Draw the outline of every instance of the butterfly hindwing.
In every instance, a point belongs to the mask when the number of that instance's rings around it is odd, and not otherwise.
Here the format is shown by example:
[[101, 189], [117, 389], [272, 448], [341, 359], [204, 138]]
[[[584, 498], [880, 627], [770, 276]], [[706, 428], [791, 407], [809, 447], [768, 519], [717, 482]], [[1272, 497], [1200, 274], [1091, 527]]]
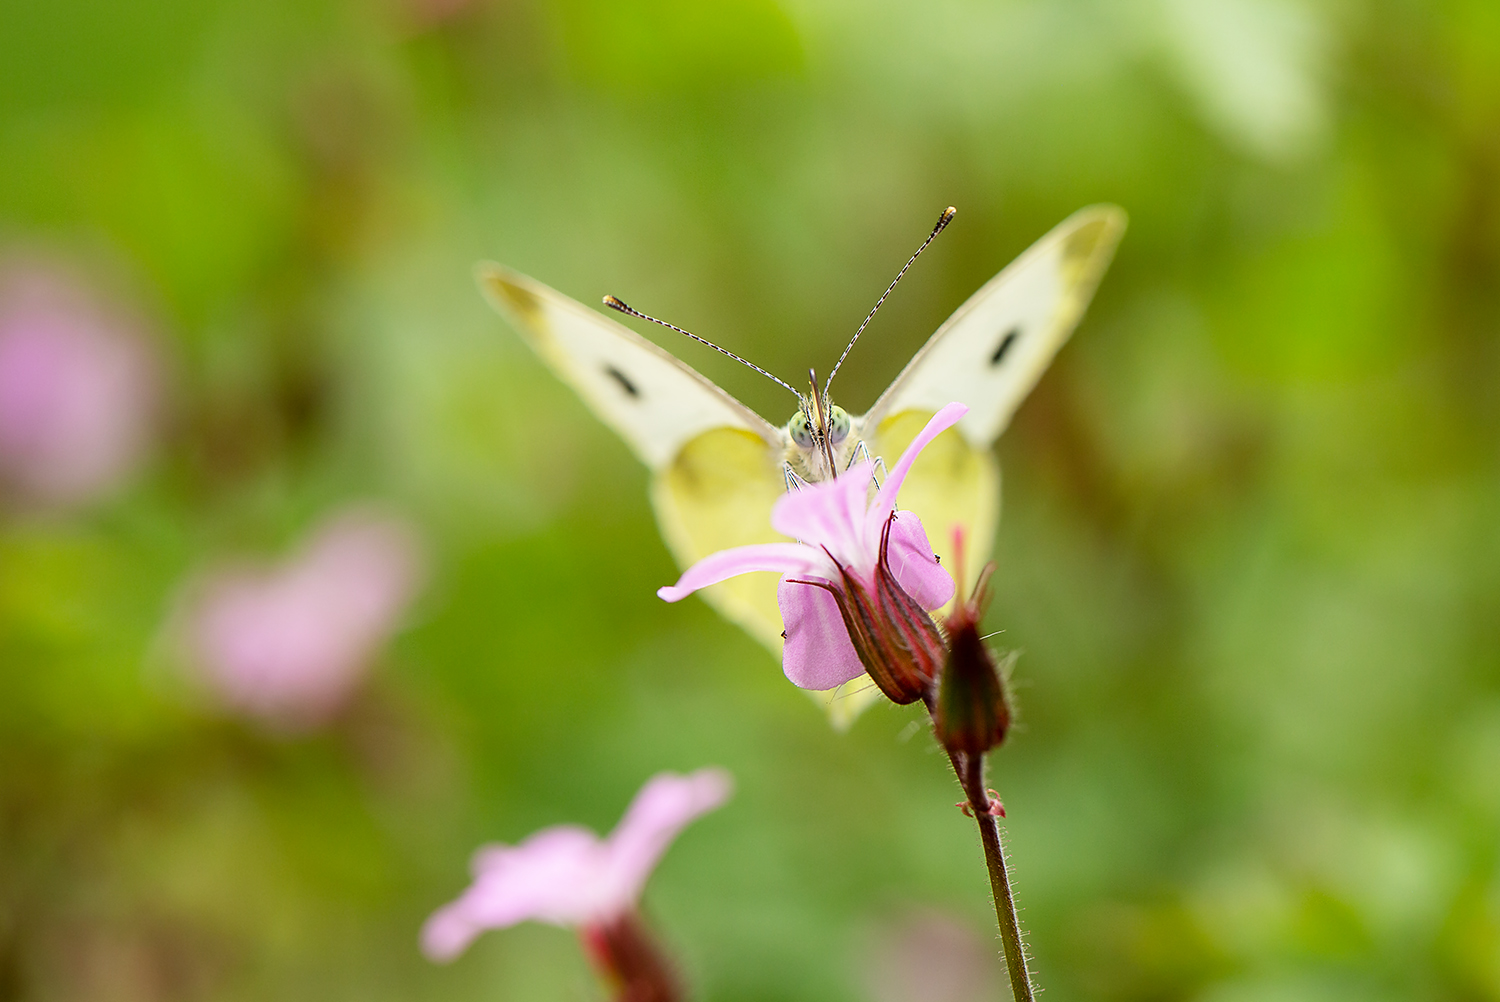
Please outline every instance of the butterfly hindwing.
[[[477, 267], [478, 282], [488, 298], [563, 381], [572, 386], [603, 422], [615, 430], [653, 472], [652, 500], [662, 534], [679, 565], [684, 568], [719, 549], [759, 542], [786, 541], [770, 528], [770, 508], [783, 489], [784, 434], [674, 356], [619, 323], [527, 277], [492, 263]], [[781, 628], [774, 575], [755, 573], [706, 589], [705, 596], [718, 610], [780, 655]]]
[[[760, 439], [741, 429], [724, 427], [704, 432], [685, 445], [673, 462], [655, 476], [652, 486], [652, 500], [665, 541], [683, 569], [710, 553], [740, 545], [787, 540], [770, 527], [770, 508], [785, 489], [780, 462], [769, 457]], [[777, 603], [777, 577], [766, 572], [735, 577], [706, 591], [705, 596], [726, 616], [780, 656], [782, 623]]]

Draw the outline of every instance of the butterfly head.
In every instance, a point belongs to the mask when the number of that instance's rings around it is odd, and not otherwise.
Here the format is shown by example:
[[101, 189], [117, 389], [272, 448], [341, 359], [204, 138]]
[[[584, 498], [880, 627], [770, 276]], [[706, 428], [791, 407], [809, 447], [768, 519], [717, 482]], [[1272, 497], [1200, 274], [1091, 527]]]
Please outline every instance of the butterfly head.
[[[799, 409], [790, 419], [787, 429], [794, 444], [802, 450], [812, 450], [816, 447], [819, 437], [813, 418], [806, 409]], [[848, 437], [852, 428], [852, 419], [844, 409], [836, 405], [831, 405], [827, 411], [827, 437], [829, 444], [837, 450]]]
[[815, 374], [810, 372], [811, 393], [800, 396], [799, 409], [793, 414], [786, 428], [790, 443], [788, 461], [799, 476], [811, 482], [819, 482], [831, 479], [847, 466], [848, 454], [855, 444], [852, 438], [853, 420], [844, 409], [832, 404], [825, 392], [820, 392]]

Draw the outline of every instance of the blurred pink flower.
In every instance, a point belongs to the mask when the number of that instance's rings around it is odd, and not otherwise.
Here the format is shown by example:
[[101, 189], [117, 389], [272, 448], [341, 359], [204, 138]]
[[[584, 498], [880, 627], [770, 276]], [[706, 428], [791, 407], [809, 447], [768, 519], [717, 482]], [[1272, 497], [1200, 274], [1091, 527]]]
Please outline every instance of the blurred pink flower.
[[967, 924], [943, 912], [922, 910], [882, 930], [861, 967], [873, 1002], [981, 1002], [1011, 997], [1008, 990], [1000, 987], [1006, 981], [997, 946]]
[[156, 366], [144, 340], [124, 315], [104, 309], [64, 274], [35, 264], [0, 264], [0, 481], [28, 502], [62, 507], [87, 502], [117, 485], [134, 467], [149, 439], [158, 390]]
[[415, 533], [405, 522], [366, 510], [353, 510], [336, 517], [316, 533], [297, 554], [278, 567], [235, 567], [213, 573], [191, 591], [183, 627], [189, 656], [224, 702], [236, 709], [281, 725], [304, 726], [324, 721], [347, 701], [375, 654], [399, 625], [399, 619], [414, 597], [422, 575], [422, 557]]
[[717, 769], [704, 769], [685, 776], [662, 772], [648, 781], [634, 799], [621, 822], [605, 840], [580, 826], [560, 825], [541, 830], [517, 846], [491, 845], [479, 849], [472, 863], [475, 881], [457, 900], [433, 913], [422, 931], [423, 950], [432, 960], [447, 961], [459, 955], [481, 931], [534, 920], [591, 931], [610, 927], [629, 917], [653, 868], [686, 824], [725, 803], [733, 787], [728, 773]]
[[[869, 612], [873, 623], [887, 634], [896, 626], [879, 606], [890, 590], [882, 588], [880, 569], [886, 563], [900, 589], [924, 610], [939, 608], [953, 596], [954, 582], [937, 562], [919, 519], [912, 512], [895, 512], [897, 494], [911, 466], [924, 447], [968, 412], [964, 405], [952, 402], [937, 413], [911, 442], [871, 501], [867, 501], [872, 465], [859, 464], [832, 480], [789, 492], [778, 499], [771, 512], [772, 528], [800, 542], [747, 545], [713, 553], [688, 568], [675, 585], [660, 589], [657, 595], [672, 603], [697, 590], [750, 571], [782, 571], [778, 600], [785, 627], [784, 672], [793, 683], [805, 689], [831, 689], [869, 670], [881, 688], [900, 703], [916, 698], [899, 698], [856, 646], [883, 646], [886, 636], [851, 639], [851, 627], [859, 634], [859, 616]], [[849, 597], [856, 599], [856, 622], [846, 615]], [[894, 679], [891, 685], [910, 693], [904, 679]], [[868, 610], [859, 604], [872, 599]]]

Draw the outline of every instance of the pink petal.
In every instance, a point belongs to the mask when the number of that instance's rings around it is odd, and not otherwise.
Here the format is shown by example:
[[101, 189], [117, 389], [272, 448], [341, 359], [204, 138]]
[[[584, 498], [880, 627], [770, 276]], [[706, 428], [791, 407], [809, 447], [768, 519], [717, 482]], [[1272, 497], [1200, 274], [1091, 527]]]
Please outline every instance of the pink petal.
[[457, 900], [435, 912], [424, 926], [422, 938], [424, 952], [433, 960], [448, 960], [460, 954], [479, 933], [487, 929], [502, 928], [531, 919], [563, 925], [581, 924], [600, 916], [608, 903], [602, 894], [607, 874], [606, 853], [603, 844], [595, 834], [577, 826], [557, 826], [540, 831], [517, 847], [487, 846], [476, 858], [476, 880]]
[[662, 773], [645, 784], [608, 841], [579, 826], [563, 825], [543, 829], [515, 847], [496, 844], [480, 847], [473, 860], [474, 883], [456, 900], [436, 911], [425, 924], [421, 936], [424, 953], [433, 960], [448, 961], [459, 955], [480, 932], [533, 920], [568, 926], [583, 926], [611, 920], [633, 907], [650, 872], [682, 828], [698, 816], [723, 804], [732, 788], [729, 775], [721, 770], [705, 769], [686, 776]]
[[456, 959], [483, 929], [470, 919], [462, 901], [458, 901], [439, 909], [424, 924], [421, 934], [422, 951], [432, 961], [447, 962]]
[[151, 437], [160, 388], [157, 358], [130, 318], [104, 304], [74, 278], [44, 262], [0, 261], [0, 480], [29, 501], [60, 507], [89, 501], [118, 485], [136, 467]]
[[648, 877], [666, 850], [685, 826], [706, 812], [716, 809], [726, 801], [732, 789], [732, 779], [726, 771], [709, 768], [684, 776], [664, 772], [652, 778], [636, 796], [622, 820], [606, 841], [609, 856], [608, 903], [613, 911], [624, 911], [636, 902]]
[[748, 572], [763, 571], [798, 574], [826, 565], [826, 558], [820, 552], [797, 543], [766, 543], [731, 548], [708, 555], [686, 570], [675, 585], [658, 588], [658, 596], [669, 602], [679, 601], [695, 591]]
[[834, 597], [823, 589], [809, 585], [792, 583], [784, 578], [778, 589], [778, 603], [785, 627], [786, 641], [783, 654], [784, 673], [797, 687], [814, 690], [830, 689], [860, 676], [865, 671], [853, 646]]
[[772, 508], [771, 522], [774, 529], [814, 548], [826, 547], [842, 564], [859, 566], [862, 572], [873, 568], [872, 555], [865, 552], [863, 532], [871, 464], [859, 464], [833, 480], [790, 491], [778, 499]]
[[888, 559], [891, 569], [901, 587], [926, 609], [936, 609], [947, 603], [954, 594], [955, 584], [951, 576], [938, 564], [920, 520], [912, 511], [897, 512], [892, 524], [889, 540]]
[[922, 450], [937, 436], [957, 423], [968, 411], [968, 406], [954, 401], [938, 411], [906, 448], [882, 485], [869, 509], [867, 526], [877, 533], [895, 507], [897, 495], [912, 465]]
[[499, 843], [492, 843], [480, 847], [474, 854], [471, 860], [471, 872], [476, 879], [498, 872], [507, 865], [516, 851], [514, 847]]
[[326, 524], [311, 542], [296, 573], [309, 579], [313, 587], [327, 587], [339, 593], [338, 617], [352, 637], [378, 637], [389, 631], [413, 599], [423, 576], [423, 552], [413, 529], [402, 520], [370, 508], [352, 507]]
[[500, 927], [531, 919], [562, 925], [578, 925], [615, 910], [603, 891], [607, 862], [605, 844], [592, 832], [579, 826], [559, 825], [538, 831], [519, 846], [489, 882], [490, 888], [475, 913], [490, 927]]
[[396, 630], [422, 579], [422, 555], [416, 535], [403, 521], [371, 510], [354, 508], [336, 517], [315, 534], [303, 551], [276, 568], [227, 568], [203, 580], [185, 610], [185, 638], [191, 659], [227, 705], [280, 726], [305, 727], [323, 721], [348, 700], [380, 648]]

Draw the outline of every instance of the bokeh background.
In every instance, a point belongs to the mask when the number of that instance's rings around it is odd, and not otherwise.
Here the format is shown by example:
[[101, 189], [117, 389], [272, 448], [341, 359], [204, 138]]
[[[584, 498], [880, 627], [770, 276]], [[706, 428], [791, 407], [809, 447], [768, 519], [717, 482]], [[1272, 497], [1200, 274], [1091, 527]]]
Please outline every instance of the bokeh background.
[[[723, 764], [739, 779], [735, 801], [686, 832], [648, 888], [646, 909], [703, 1000], [895, 1000], [928, 959], [973, 972], [937, 1001], [1005, 997], [993, 970], [955, 957], [994, 945], [978, 846], [942, 759], [912, 713], [882, 704], [840, 736], [759, 648], [696, 601], [667, 607], [652, 592], [676, 574], [652, 524], [644, 471], [480, 300], [469, 271], [478, 258], [502, 260], [588, 303], [610, 291], [789, 375], [824, 367], [945, 204], [960, 214], [887, 305], [840, 377], [839, 400], [861, 410], [967, 294], [1073, 209], [1102, 200], [1125, 206], [1132, 225], [1091, 312], [998, 446], [1006, 477], [992, 628], [1014, 649], [1024, 725], [993, 762], [1039, 978], [1053, 1000], [1496, 1000], [1500, 991], [1500, 8], [1488, 0], [942, 0], [921, 4], [796, 0], [9, 0], [0, 11], [0, 880], [0, 999], [601, 999], [571, 934], [539, 925], [491, 934], [446, 968], [419, 956], [420, 922], [465, 885], [471, 849], [565, 820], [607, 829], [651, 772]], [[236, 624], [291, 624], [290, 657], [339, 669], [302, 711], [229, 688]], [[788, 411], [784, 391], [710, 352], [646, 331], [776, 422]], [[376, 577], [361, 619], [306, 611]], [[330, 540], [354, 523], [385, 542], [341, 562]], [[213, 634], [185, 626], [223, 594], [238, 594]]]

